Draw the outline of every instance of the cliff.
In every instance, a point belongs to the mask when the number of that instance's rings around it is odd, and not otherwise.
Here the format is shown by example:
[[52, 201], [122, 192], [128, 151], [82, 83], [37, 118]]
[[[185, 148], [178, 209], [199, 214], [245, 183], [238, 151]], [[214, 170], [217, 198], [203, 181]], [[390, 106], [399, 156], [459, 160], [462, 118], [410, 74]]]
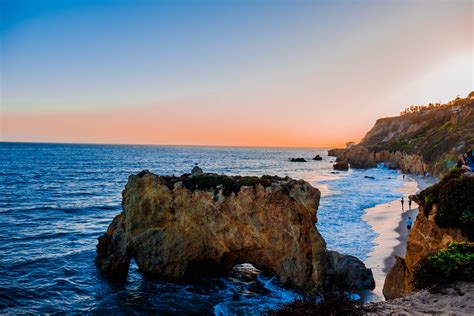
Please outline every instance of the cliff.
[[456, 164], [459, 156], [474, 147], [474, 93], [471, 93], [467, 98], [459, 98], [443, 105], [432, 105], [424, 107], [417, 107], [399, 116], [379, 119], [358, 145], [340, 152], [332, 150], [331, 153], [341, 160], [347, 160], [354, 168], [365, 168], [372, 167], [378, 162], [384, 162], [391, 168], [399, 168], [404, 172], [421, 174], [428, 172], [436, 176], [440, 176]]
[[230, 177], [213, 174], [185, 175], [178, 177], [161, 177], [148, 172], [130, 176], [123, 194], [122, 213], [116, 216], [105, 234], [98, 239], [96, 263], [103, 275], [110, 278], [122, 278], [127, 275], [130, 260], [134, 258], [140, 270], [144, 275], [165, 280], [178, 281], [196, 273], [226, 272], [238, 263], [250, 263], [259, 269], [278, 276], [283, 285], [308, 292], [336, 282], [343, 288], [373, 288], [375, 284], [371, 272], [356, 258], [328, 251], [324, 240], [316, 228], [316, 212], [319, 205], [320, 192], [305, 181], [266, 176], [262, 177]]
[[437, 225], [435, 221], [438, 206], [434, 206], [429, 216], [425, 216], [423, 208], [421, 207], [407, 242], [406, 254], [404, 258], [396, 257], [396, 261], [387, 276], [384, 284], [383, 293], [386, 299], [391, 299], [400, 297], [413, 292], [416, 290], [413, 283], [414, 271], [421, 260], [441, 249], [447, 248], [450, 242], [455, 241], [461, 242], [469, 240], [462, 234], [461, 228], [444, 228]]
[[[420, 205], [418, 214], [413, 227], [409, 235], [407, 243], [406, 254], [404, 258], [396, 257], [396, 261], [386, 278], [383, 291], [385, 298], [390, 299], [400, 297], [415, 291], [417, 286], [422, 283], [428, 283], [426, 279], [436, 280], [440, 277], [436, 275], [422, 276], [429, 270], [428, 266], [420, 267], [421, 263], [441, 249], [446, 249], [451, 242], [470, 242], [474, 236], [474, 176], [462, 174], [462, 171], [455, 170], [448, 174], [437, 184], [421, 192], [415, 197], [415, 201]], [[454, 265], [448, 264], [450, 270], [454, 270]]]

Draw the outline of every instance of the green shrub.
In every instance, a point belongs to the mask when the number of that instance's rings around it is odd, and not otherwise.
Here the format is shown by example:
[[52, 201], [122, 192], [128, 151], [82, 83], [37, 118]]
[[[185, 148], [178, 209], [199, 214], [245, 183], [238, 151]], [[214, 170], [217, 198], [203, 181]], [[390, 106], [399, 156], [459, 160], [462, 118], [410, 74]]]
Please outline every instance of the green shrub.
[[438, 252], [421, 260], [414, 270], [413, 284], [415, 288], [420, 289], [441, 283], [448, 283], [455, 280], [474, 281], [474, 243], [468, 242], [451, 242], [446, 249], [439, 250]]
[[451, 179], [442, 186], [439, 191], [439, 205], [435, 220], [438, 225], [442, 227], [460, 227], [462, 224], [461, 217], [464, 212], [470, 212], [474, 211], [474, 178], [472, 177], [461, 175], [460, 177]]
[[[428, 216], [434, 203], [438, 205], [438, 211], [435, 220], [438, 225], [442, 227], [462, 227], [467, 233], [473, 226], [473, 222], [469, 218], [468, 214], [474, 213], [474, 178], [469, 176], [464, 175], [462, 171], [458, 169], [454, 169], [443, 177], [440, 182], [420, 192], [419, 199], [423, 204], [424, 214]], [[465, 213], [464, 220], [460, 219]]]

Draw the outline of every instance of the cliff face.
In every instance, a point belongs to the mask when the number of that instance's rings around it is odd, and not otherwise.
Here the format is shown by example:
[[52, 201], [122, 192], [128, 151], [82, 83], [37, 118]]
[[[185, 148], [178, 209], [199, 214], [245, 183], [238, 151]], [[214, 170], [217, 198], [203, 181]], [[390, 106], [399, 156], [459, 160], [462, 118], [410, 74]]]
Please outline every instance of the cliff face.
[[406, 114], [396, 117], [385, 118], [379, 119], [358, 145], [346, 150], [331, 150], [328, 154], [337, 156], [339, 160], [347, 160], [353, 168], [367, 168], [375, 166], [377, 162], [383, 162], [390, 168], [400, 168], [403, 172], [423, 174], [427, 172], [436, 176], [440, 176], [456, 164], [459, 156], [474, 147], [474, 98], [472, 92], [468, 98], [459, 98], [445, 105], [429, 108], [424, 108], [416, 112]]
[[[439, 108], [427, 108], [420, 111], [395, 117], [379, 119], [374, 126], [366, 135], [359, 144], [377, 153], [386, 151], [383, 155], [394, 165], [408, 172], [422, 172], [427, 171], [436, 175], [440, 175], [445, 172], [456, 163], [459, 155], [474, 147], [474, 97], [459, 98]], [[379, 156], [377, 160], [385, 160]]]
[[469, 241], [462, 233], [461, 228], [443, 228], [438, 226], [435, 221], [437, 210], [437, 206], [434, 204], [428, 216], [426, 216], [422, 206], [421, 206], [414, 225], [408, 239], [406, 254], [405, 258], [396, 257], [396, 261], [386, 278], [384, 285], [383, 293], [386, 299], [391, 299], [401, 297], [414, 291], [413, 282], [414, 269], [420, 261], [425, 257], [431, 255], [438, 250], [446, 248], [451, 241]]
[[[180, 177], [159, 177], [146, 171], [130, 177], [123, 193], [123, 212], [115, 218], [104, 235], [98, 239], [96, 264], [104, 275], [113, 278], [124, 277], [127, 273], [130, 259], [135, 258], [141, 272], [145, 275], [167, 280], [180, 280], [193, 273], [227, 270], [240, 263], [251, 263], [259, 269], [278, 276], [282, 284], [305, 291], [319, 288], [335, 279], [348, 275], [352, 278], [350, 286], [366, 288], [374, 287], [372, 273], [357, 259], [353, 260], [344, 256], [327, 252], [325, 242], [316, 228], [316, 211], [319, 204], [320, 192], [305, 181], [274, 177], [229, 177], [212, 174], [205, 174], [192, 177], [187, 175]], [[354, 269], [360, 272], [355, 275], [349, 273], [347, 269]]]

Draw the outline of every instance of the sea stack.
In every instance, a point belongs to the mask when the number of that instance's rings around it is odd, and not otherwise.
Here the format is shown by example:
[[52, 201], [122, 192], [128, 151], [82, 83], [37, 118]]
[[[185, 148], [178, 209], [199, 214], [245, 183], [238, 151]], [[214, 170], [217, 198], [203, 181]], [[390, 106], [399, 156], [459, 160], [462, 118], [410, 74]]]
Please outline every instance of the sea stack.
[[[342, 286], [358, 284], [365, 288], [373, 286], [372, 273], [357, 258], [347, 258], [326, 250], [326, 244], [315, 225], [317, 221], [316, 212], [319, 205], [320, 191], [304, 181], [269, 176], [257, 177], [231, 177], [214, 174], [204, 174], [196, 176], [184, 175], [180, 177], [162, 177], [146, 171], [130, 176], [123, 194], [122, 213], [116, 216], [105, 234], [98, 239], [96, 263], [102, 273], [109, 278], [122, 278], [127, 275], [130, 259], [134, 258], [140, 270], [144, 275], [171, 281], [184, 280], [186, 276], [203, 270], [212, 271], [230, 270], [235, 264], [250, 263], [260, 270], [276, 275], [282, 284], [305, 292], [313, 292], [329, 284], [335, 285], [342, 276], [355, 279], [349, 282], [338, 282]], [[365, 272], [356, 274], [346, 271], [356, 266]], [[350, 260], [350, 264], [339, 264]]]

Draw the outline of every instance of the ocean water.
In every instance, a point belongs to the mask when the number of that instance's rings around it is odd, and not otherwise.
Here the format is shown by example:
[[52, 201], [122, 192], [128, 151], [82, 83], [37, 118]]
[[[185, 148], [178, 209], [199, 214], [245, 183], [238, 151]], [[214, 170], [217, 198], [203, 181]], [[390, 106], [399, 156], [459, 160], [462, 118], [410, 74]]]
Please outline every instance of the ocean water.
[[[375, 234], [361, 218], [365, 209], [400, 197], [396, 190], [402, 186], [402, 178], [397, 172], [380, 167], [375, 169], [334, 172], [332, 166], [333, 157], [328, 157], [326, 149], [223, 148], [50, 144], [0, 143], [0, 313], [25, 313], [82, 312], [123, 314], [151, 312], [165, 314], [257, 314], [297, 298], [299, 293], [282, 288], [274, 276], [260, 273], [255, 281], [247, 281], [232, 274], [217, 277], [199, 276], [185, 284], [175, 284], [143, 278], [133, 263], [126, 282], [113, 283], [101, 278], [94, 264], [96, 240], [104, 232], [114, 216], [120, 212], [121, 192], [129, 175], [147, 169], [157, 174], [178, 175], [189, 171], [196, 162], [206, 171], [233, 175], [278, 175], [304, 179], [322, 191], [322, 197], [318, 214], [318, 228], [327, 242], [328, 248], [356, 256], [364, 260], [372, 248]], [[306, 157], [308, 163], [289, 163], [290, 157]], [[323, 161], [310, 160], [317, 154], [323, 156]]]

